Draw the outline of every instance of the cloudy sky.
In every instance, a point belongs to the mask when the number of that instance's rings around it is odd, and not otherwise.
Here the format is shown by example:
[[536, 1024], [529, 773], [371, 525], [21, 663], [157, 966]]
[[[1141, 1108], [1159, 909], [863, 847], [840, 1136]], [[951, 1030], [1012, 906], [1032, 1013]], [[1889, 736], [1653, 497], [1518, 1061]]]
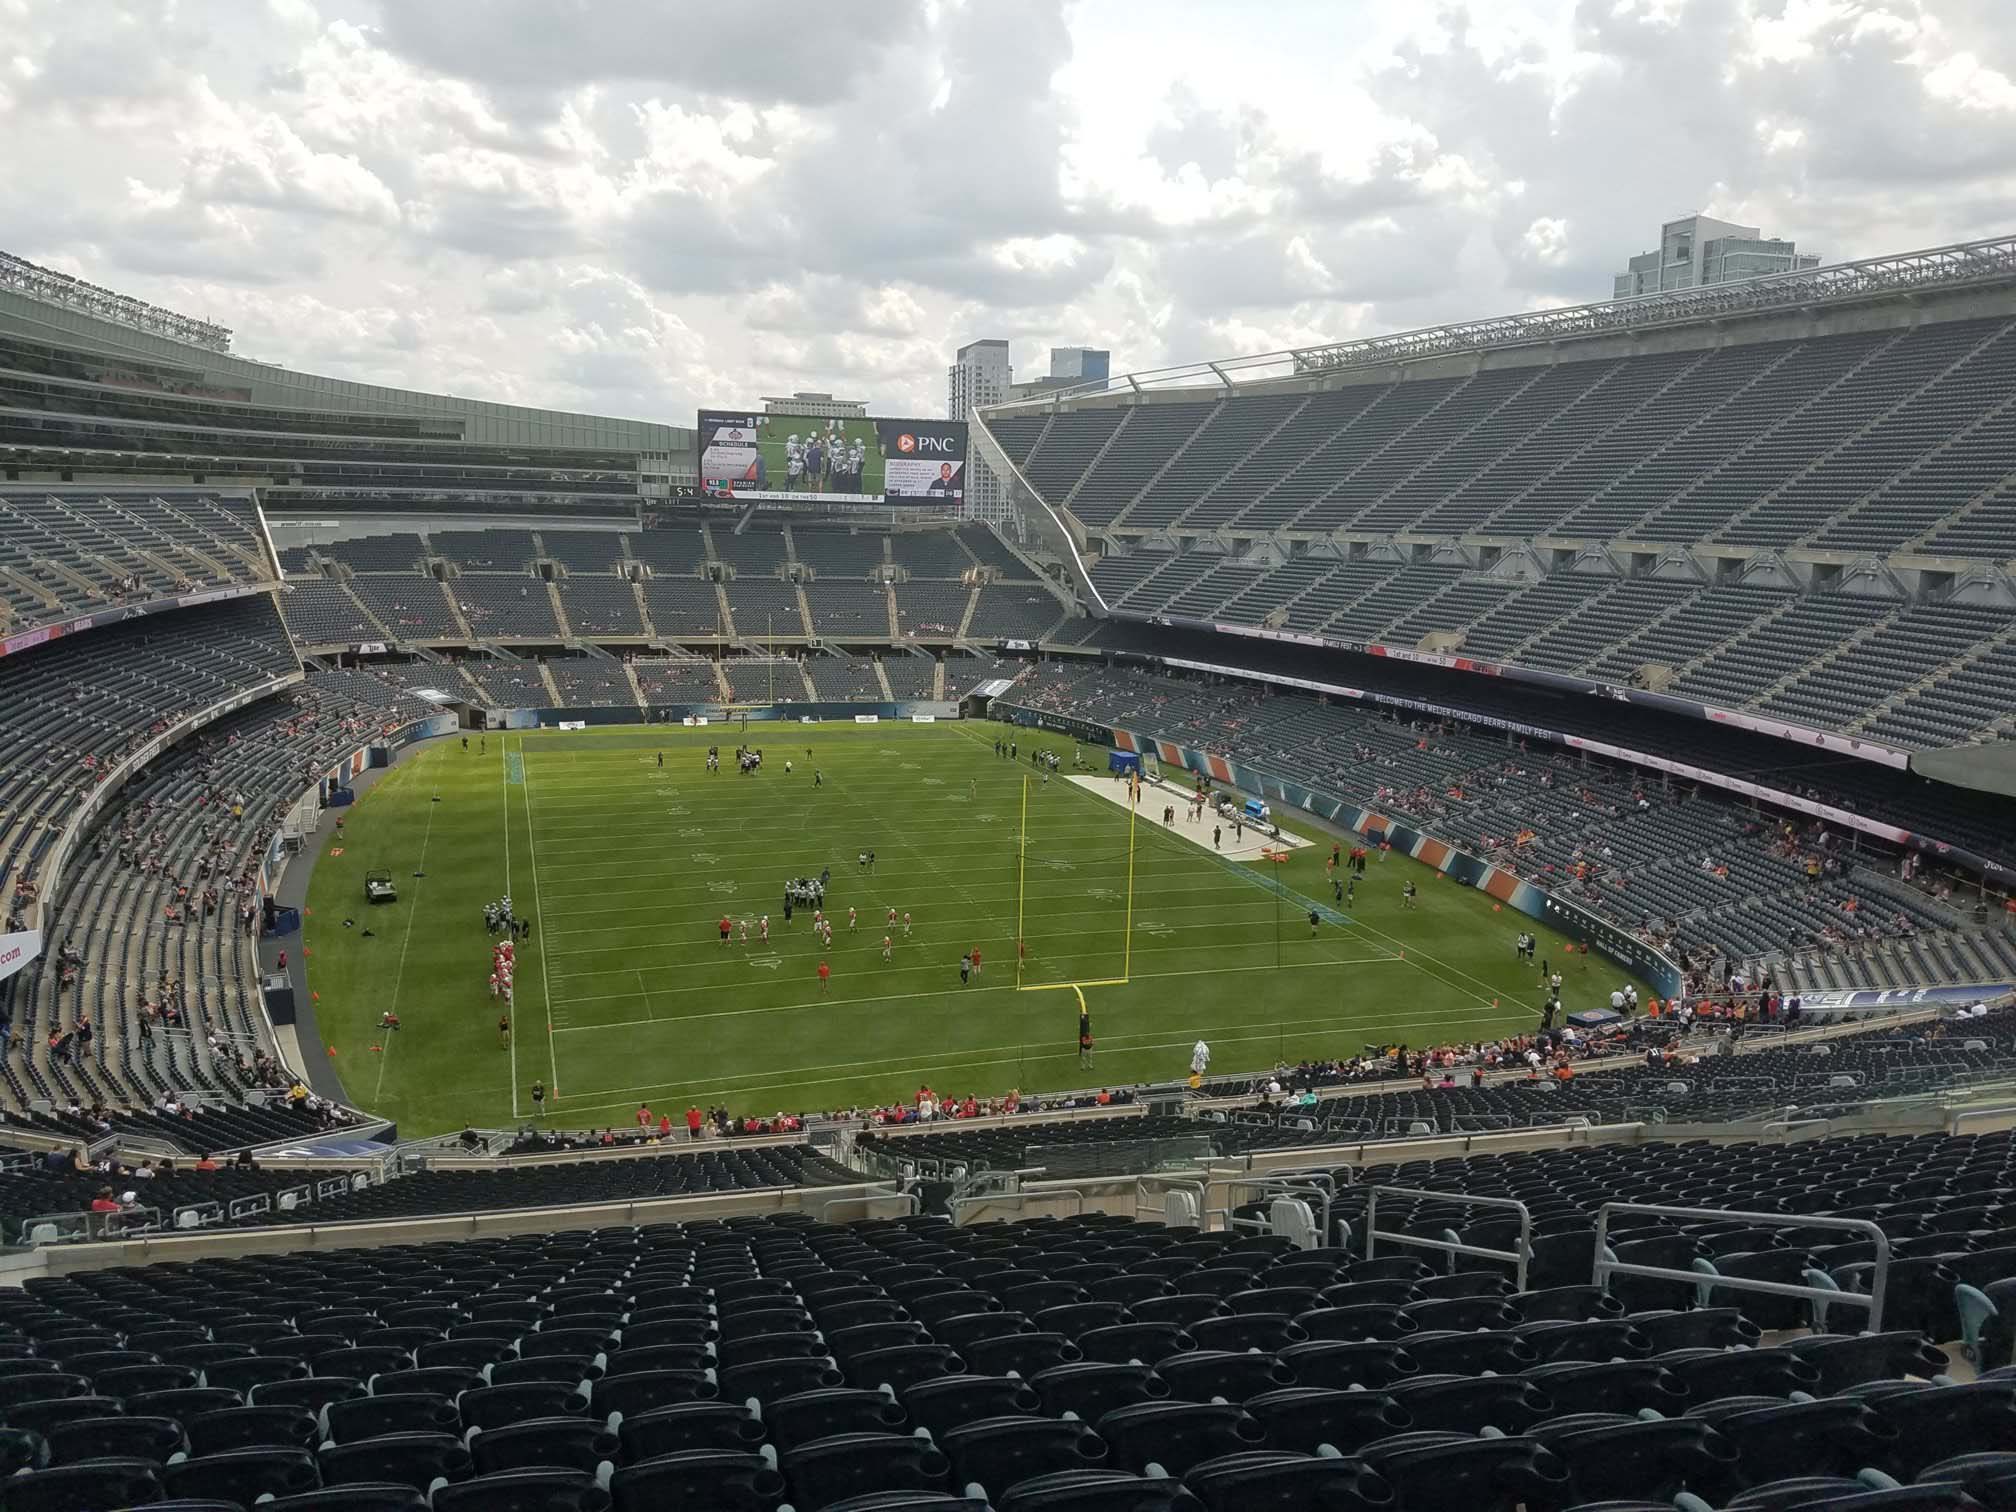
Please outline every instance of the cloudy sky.
[[0, 248], [233, 327], [241, 353], [345, 377], [690, 424], [695, 406], [810, 388], [866, 398], [882, 413], [941, 414], [951, 349], [979, 335], [1010, 338], [1018, 371], [1035, 377], [1051, 344], [1100, 344], [1134, 370], [1603, 296], [1624, 258], [1652, 244], [1659, 221], [1699, 209], [1765, 226], [1835, 260], [2016, 230], [2016, 0], [1165, 0], [196, 0], [0, 0]]

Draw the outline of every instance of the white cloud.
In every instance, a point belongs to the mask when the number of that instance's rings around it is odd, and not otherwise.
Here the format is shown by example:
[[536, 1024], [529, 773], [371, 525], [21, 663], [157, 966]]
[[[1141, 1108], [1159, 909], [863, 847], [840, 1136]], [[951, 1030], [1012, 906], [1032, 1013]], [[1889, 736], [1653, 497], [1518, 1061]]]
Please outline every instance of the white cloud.
[[0, 0], [0, 218], [10, 250], [234, 325], [246, 353], [362, 379], [685, 421], [697, 405], [804, 387], [864, 396], [886, 411], [935, 412], [952, 348], [979, 335], [1008, 337], [1025, 373], [1049, 344], [1111, 345], [1122, 367], [1143, 368], [1597, 297], [1664, 218], [1714, 208], [1841, 258], [2004, 231], [2016, 199], [2016, 35], [2003, 0], [1507, 0], [1432, 8], [1348, 0], [1274, 0], [1261, 11], [1178, 0], [831, 0], [819, 6], [752, 0], [722, 26], [671, 0], [572, 0], [563, 26], [546, 0]]

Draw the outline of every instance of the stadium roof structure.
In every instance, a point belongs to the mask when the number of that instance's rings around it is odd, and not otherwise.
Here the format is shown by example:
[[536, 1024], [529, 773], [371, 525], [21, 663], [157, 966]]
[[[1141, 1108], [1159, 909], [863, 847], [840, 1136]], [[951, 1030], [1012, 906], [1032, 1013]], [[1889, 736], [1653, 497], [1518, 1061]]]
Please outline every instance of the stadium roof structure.
[[1746, 280], [1460, 322], [1342, 342], [1154, 369], [1048, 392], [1038, 397], [984, 407], [988, 415], [1039, 412], [1069, 400], [1152, 389], [1215, 388], [1228, 393], [1240, 384], [1306, 377], [1474, 352], [1640, 333], [1670, 327], [1851, 304], [1927, 292], [2016, 284], [2016, 234]]
[[232, 332], [221, 325], [188, 317], [152, 304], [40, 266], [0, 250], [0, 287], [12, 289], [49, 303], [66, 306], [115, 323], [222, 354], [230, 353]]

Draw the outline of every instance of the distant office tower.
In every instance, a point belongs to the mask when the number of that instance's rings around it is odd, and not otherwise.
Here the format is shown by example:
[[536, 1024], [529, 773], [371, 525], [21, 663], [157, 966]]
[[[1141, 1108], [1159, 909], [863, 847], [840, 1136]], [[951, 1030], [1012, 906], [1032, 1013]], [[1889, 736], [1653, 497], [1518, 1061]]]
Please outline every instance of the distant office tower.
[[[958, 348], [954, 364], [948, 370], [947, 419], [968, 420], [975, 408], [1005, 402], [1010, 396], [1012, 377], [1007, 341], [999, 339], [982, 339]], [[964, 505], [965, 517], [998, 523], [1006, 517], [1006, 500], [1001, 480], [983, 459], [969, 449]]]
[[1615, 277], [1612, 297], [1618, 299], [1755, 278], [1816, 267], [1822, 259], [1816, 254], [1800, 253], [1793, 241], [1764, 237], [1759, 229], [1696, 215], [1663, 224], [1659, 249], [1630, 258], [1626, 271]]
[[1053, 379], [1071, 379], [1083, 382], [1104, 381], [1110, 377], [1110, 351], [1085, 347], [1051, 348], [1049, 356], [1050, 368], [1049, 376]]

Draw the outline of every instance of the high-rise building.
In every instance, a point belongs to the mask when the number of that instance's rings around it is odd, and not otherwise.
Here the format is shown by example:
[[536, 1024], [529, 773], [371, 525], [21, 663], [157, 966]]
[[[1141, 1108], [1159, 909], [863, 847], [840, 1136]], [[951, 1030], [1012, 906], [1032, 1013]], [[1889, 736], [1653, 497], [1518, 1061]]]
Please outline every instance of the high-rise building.
[[1615, 277], [1612, 298], [1619, 299], [1797, 271], [1819, 266], [1819, 255], [1799, 252], [1794, 241], [1764, 237], [1760, 229], [1696, 215], [1663, 224], [1659, 248], [1630, 258], [1625, 271]]
[[1060, 347], [1050, 349], [1049, 360], [1050, 365], [1049, 376], [1053, 379], [1071, 379], [1083, 382], [1104, 381], [1110, 377], [1110, 351], [1085, 347]]
[[[947, 419], [968, 420], [975, 408], [1005, 402], [1010, 396], [1012, 376], [1007, 340], [981, 339], [958, 348], [954, 363], [948, 370]], [[1006, 518], [1007, 508], [1003, 483], [983, 459], [969, 449], [963, 511], [967, 517], [997, 523]]]
[[1080, 389], [1105, 383], [1110, 377], [1110, 351], [1085, 347], [1051, 348], [1048, 376], [1010, 385], [1010, 400], [1032, 399], [1058, 391]]

